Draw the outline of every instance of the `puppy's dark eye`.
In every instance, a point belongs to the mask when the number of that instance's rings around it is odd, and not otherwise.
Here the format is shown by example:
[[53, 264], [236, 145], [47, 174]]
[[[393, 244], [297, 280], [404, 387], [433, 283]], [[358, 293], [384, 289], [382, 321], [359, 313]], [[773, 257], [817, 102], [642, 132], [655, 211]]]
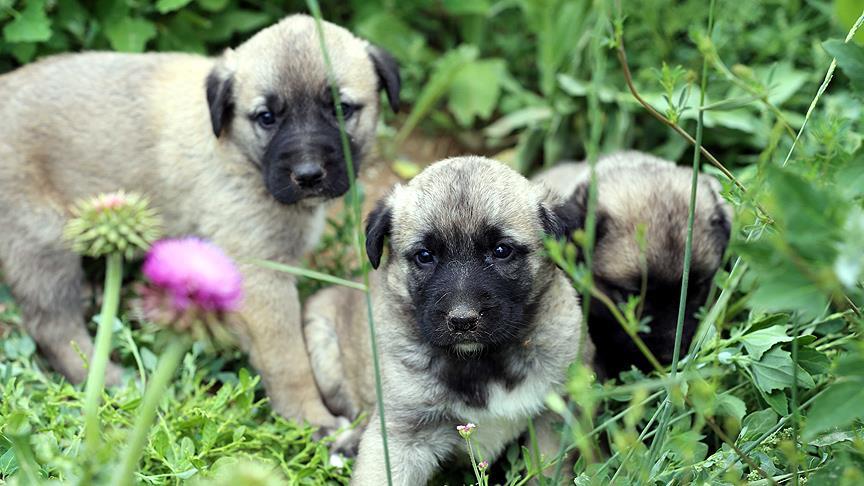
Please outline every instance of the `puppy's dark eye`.
[[509, 258], [512, 254], [512, 249], [509, 245], [503, 244], [498, 244], [493, 251], [493, 256], [498, 259], [505, 259]]
[[415, 255], [415, 259], [418, 264], [423, 266], [427, 266], [433, 264], [435, 260], [435, 256], [427, 249], [420, 249]]
[[[353, 114], [357, 111], [357, 106], [344, 102], [340, 104], [340, 105], [344, 120], [347, 120], [351, 118]], [[338, 118], [335, 106], [334, 104], [333, 111], [333, 117]]]
[[271, 127], [276, 121], [275, 115], [269, 111], [265, 111], [260, 113], [256, 116], [256, 120], [258, 124], [265, 128]]

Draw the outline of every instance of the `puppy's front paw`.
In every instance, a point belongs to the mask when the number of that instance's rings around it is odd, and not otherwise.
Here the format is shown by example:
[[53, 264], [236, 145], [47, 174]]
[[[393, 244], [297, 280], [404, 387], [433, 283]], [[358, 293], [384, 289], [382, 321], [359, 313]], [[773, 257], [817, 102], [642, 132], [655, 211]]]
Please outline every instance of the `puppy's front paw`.
[[334, 436], [336, 439], [350, 427], [351, 423], [346, 417], [333, 417], [331, 424], [319, 426], [315, 433], [313, 433], [312, 439], [318, 441], [329, 436]]
[[339, 456], [347, 458], [356, 457], [361, 439], [363, 434], [363, 426], [358, 426], [358, 427], [341, 431], [336, 436], [334, 442], [330, 445], [331, 457], [335, 456]]

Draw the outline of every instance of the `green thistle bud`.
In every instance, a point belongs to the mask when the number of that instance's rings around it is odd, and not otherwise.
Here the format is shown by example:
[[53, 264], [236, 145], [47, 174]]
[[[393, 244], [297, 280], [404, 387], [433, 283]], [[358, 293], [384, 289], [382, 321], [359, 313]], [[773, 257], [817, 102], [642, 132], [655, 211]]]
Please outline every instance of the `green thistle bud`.
[[114, 193], [102, 194], [95, 197], [77, 202], [71, 209], [73, 216], [64, 229], [64, 238], [71, 242], [73, 250], [85, 256], [98, 257], [117, 252], [127, 259], [132, 259], [137, 252], [147, 250], [151, 243], [161, 236], [161, 219], [156, 212], [148, 207], [150, 201], [138, 194], [119, 191]]

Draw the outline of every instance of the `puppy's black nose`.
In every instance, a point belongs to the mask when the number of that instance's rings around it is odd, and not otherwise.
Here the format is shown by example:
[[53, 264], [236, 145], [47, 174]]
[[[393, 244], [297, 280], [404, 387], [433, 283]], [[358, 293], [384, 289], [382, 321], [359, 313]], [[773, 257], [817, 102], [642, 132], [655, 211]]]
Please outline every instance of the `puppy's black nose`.
[[459, 306], [451, 310], [447, 315], [447, 321], [449, 326], [453, 331], [460, 332], [466, 332], [474, 330], [476, 328], [480, 318], [479, 314], [476, 310], [463, 306]]
[[320, 184], [324, 176], [323, 168], [317, 163], [313, 162], [301, 162], [292, 168], [293, 178], [298, 185], [305, 188], [312, 188]]

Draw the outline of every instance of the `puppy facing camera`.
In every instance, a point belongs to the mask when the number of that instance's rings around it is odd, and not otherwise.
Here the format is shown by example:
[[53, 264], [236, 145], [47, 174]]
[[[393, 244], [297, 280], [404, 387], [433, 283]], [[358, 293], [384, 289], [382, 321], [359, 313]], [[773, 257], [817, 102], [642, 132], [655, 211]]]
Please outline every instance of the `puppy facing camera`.
[[[369, 215], [367, 229], [367, 254], [376, 271], [371, 289], [380, 358], [393, 480], [398, 485], [424, 484], [445, 461], [461, 456], [464, 442], [455, 431], [456, 424], [472, 422], [482, 425], [474, 432], [485, 457], [491, 460], [524, 431], [527, 419], [543, 412], [545, 396], [564, 382], [568, 365], [579, 356], [590, 362], [590, 344], [580, 342], [581, 315], [578, 296], [570, 281], [544, 254], [543, 237], [564, 237], [570, 224], [559, 200], [501, 163], [480, 157], [458, 157], [435, 163], [405, 185], [397, 186]], [[376, 413], [371, 361], [362, 294], [349, 288], [328, 289], [310, 299], [305, 314], [305, 330], [316, 378], [327, 402], [349, 417], [362, 410], [373, 413], [361, 440], [352, 485], [378, 485], [386, 483], [379, 419]]]

